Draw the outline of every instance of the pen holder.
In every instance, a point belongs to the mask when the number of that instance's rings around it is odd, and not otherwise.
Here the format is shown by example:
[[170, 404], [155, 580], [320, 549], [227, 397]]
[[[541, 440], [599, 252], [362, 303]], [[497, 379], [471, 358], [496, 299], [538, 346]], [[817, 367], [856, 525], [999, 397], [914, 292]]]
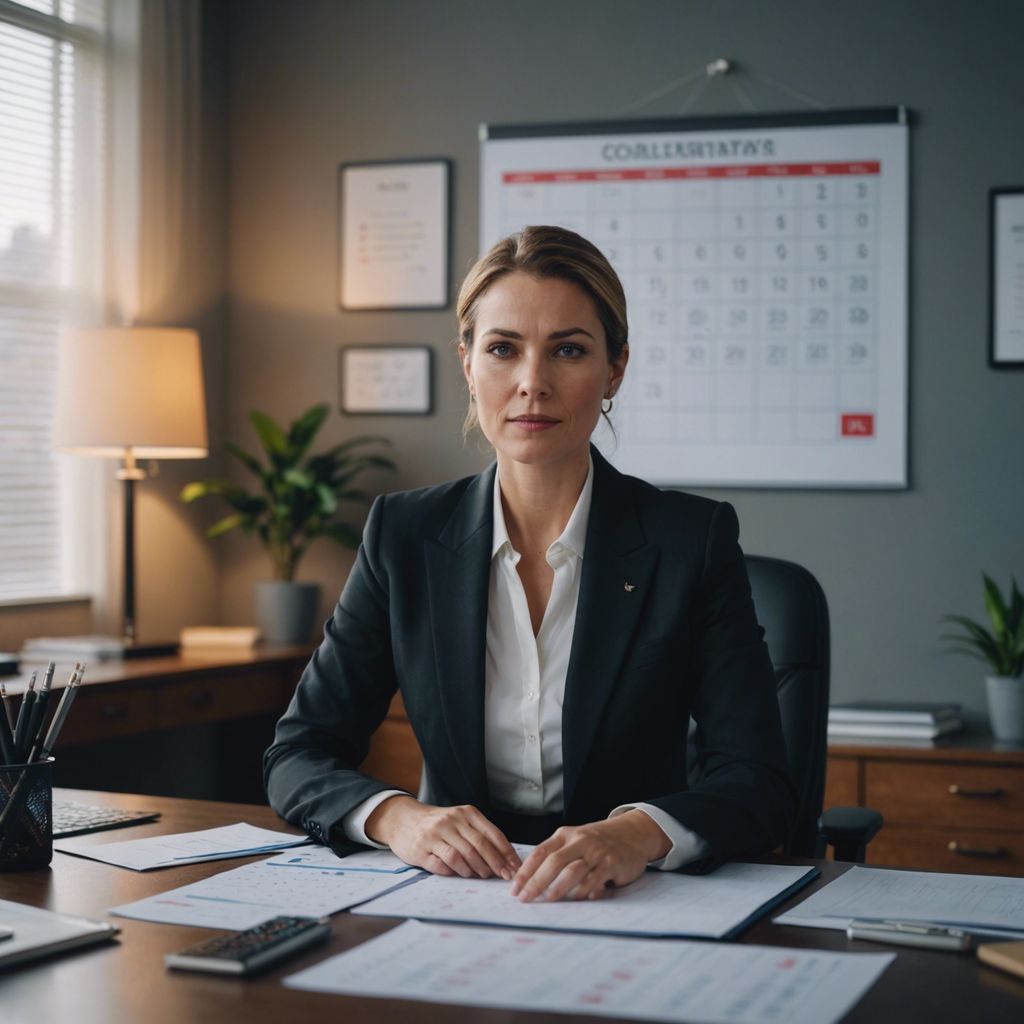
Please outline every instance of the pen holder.
[[55, 758], [50, 758], [27, 765], [0, 767], [0, 871], [28, 870], [47, 866], [52, 860], [52, 768]]

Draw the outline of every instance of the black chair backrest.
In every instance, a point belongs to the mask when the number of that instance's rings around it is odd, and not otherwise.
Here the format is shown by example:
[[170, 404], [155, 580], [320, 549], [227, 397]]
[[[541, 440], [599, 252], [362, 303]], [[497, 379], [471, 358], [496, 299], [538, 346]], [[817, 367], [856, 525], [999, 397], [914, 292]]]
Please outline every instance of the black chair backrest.
[[791, 772], [798, 794], [798, 809], [787, 853], [795, 856], [820, 857], [824, 852], [819, 846], [817, 823], [823, 807], [827, 748], [827, 728], [830, 676], [830, 633], [828, 607], [824, 592], [813, 574], [798, 564], [774, 558], [748, 555], [746, 559], [755, 608], [775, 670], [779, 705]]

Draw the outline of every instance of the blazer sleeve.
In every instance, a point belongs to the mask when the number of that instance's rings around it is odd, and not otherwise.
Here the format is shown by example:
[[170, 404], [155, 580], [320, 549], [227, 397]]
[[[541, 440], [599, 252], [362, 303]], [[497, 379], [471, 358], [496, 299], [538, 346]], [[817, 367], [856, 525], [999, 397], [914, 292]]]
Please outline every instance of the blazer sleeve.
[[735, 512], [729, 503], [718, 503], [712, 516], [706, 542], [705, 559], [694, 606], [694, 645], [691, 663], [696, 679], [690, 711], [697, 727], [694, 738], [698, 780], [688, 791], [650, 800], [707, 842], [706, 855], [686, 866], [686, 871], [704, 872], [738, 856], [765, 854], [786, 841], [797, 806], [781, 726], [774, 671], [754, 609], [744, 558], [738, 542], [739, 527]]
[[380, 496], [372, 506], [354, 566], [332, 616], [325, 624], [324, 638], [305, 669], [286, 712], [277, 724], [274, 741], [263, 757], [264, 782], [270, 804], [284, 819], [303, 828], [311, 837], [332, 846], [338, 854], [350, 852], [358, 847], [344, 836], [339, 824], [345, 815], [374, 794], [395, 788], [357, 771], [369, 749], [370, 737], [384, 718], [397, 687], [389, 621], [386, 577], [378, 557], [384, 526], [386, 499]]

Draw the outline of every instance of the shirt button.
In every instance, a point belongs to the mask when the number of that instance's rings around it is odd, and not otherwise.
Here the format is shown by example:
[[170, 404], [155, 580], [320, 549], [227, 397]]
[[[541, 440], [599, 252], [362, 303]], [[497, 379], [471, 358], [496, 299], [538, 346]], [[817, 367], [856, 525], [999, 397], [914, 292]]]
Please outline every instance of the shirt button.
[[531, 733], [532, 734], [529, 734], [527, 738], [529, 743], [535, 743], [537, 738], [536, 735]]
[[528, 691], [526, 695], [527, 699], [532, 700], [533, 700], [535, 696], [535, 692], [531, 690], [529, 691]]

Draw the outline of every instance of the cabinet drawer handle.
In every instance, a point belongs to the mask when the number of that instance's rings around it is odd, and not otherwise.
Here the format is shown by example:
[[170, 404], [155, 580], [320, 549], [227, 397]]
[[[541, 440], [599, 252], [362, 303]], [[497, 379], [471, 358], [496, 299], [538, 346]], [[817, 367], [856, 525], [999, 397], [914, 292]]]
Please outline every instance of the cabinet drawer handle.
[[107, 721], [111, 721], [122, 720], [127, 717], [128, 711], [126, 707], [114, 705], [104, 705], [100, 710], [100, 717]]
[[948, 843], [948, 850], [957, 855], [987, 859], [1003, 859], [1009, 856], [1009, 851], [1002, 847], [990, 848], [972, 847], [961, 844], [954, 840]]
[[1006, 791], [1001, 787], [995, 787], [991, 789], [965, 789], [956, 784], [950, 784], [947, 791], [952, 795], [970, 798], [997, 798], [1005, 795]]

